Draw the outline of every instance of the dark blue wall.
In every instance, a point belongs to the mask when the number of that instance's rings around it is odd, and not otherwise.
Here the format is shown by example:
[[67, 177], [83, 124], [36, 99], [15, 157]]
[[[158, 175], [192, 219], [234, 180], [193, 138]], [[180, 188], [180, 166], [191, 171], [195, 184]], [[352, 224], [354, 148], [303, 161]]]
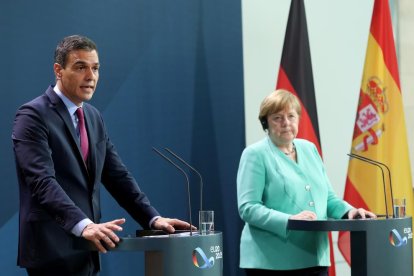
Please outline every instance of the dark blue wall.
[[[241, 22], [241, 2], [234, 0], [198, 0], [152, 1], [80, 0], [63, 1], [49, 0], [37, 1], [5, 0], [0, 3], [0, 91], [2, 98], [0, 124], [0, 174], [2, 178], [0, 189], [0, 244], [0, 270], [2, 275], [25, 275], [25, 271], [16, 267], [18, 200], [18, 191], [10, 138], [12, 122], [18, 106], [42, 93], [54, 80], [52, 67], [54, 48], [60, 39], [71, 34], [81, 34], [91, 37], [98, 45], [102, 67], [99, 85], [92, 102], [104, 115], [109, 132], [123, 159], [153, 203], [164, 216], [177, 217], [188, 220], [185, 182], [182, 175], [152, 152], [151, 147], [170, 147], [199, 169], [204, 178], [204, 207], [216, 211], [216, 229], [224, 232], [224, 275], [241, 275], [238, 266], [238, 248], [241, 225], [237, 212], [235, 180], [239, 157], [244, 146], [244, 119]], [[143, 253], [108, 253], [103, 258], [103, 275], [143, 275]], [[125, 216], [127, 221], [123, 235], [133, 233], [138, 226], [104, 191], [102, 195], [104, 221]], [[191, 177], [193, 198], [193, 222], [197, 222], [198, 198], [198, 180]]]

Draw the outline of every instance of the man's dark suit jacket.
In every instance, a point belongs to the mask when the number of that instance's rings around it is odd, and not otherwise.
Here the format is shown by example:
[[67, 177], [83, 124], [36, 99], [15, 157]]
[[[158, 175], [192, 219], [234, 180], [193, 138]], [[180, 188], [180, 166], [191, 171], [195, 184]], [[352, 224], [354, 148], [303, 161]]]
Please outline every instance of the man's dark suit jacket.
[[98, 224], [101, 216], [100, 203], [100, 183], [102, 183], [119, 204], [138, 222], [145, 228], [148, 228], [149, 221], [159, 213], [151, 205], [145, 194], [141, 192], [135, 180], [122, 162], [109, 138], [101, 115], [97, 109], [85, 102], [83, 106], [89, 142], [88, 166], [84, 163], [74, 125], [66, 106], [50, 86], [44, 94], [19, 108], [14, 123], [12, 135], [19, 185], [20, 201], [18, 265], [28, 268], [53, 268], [64, 271], [75, 271], [86, 264], [91, 253], [74, 249], [72, 244], [75, 237], [70, 230], [82, 219], [88, 218]]

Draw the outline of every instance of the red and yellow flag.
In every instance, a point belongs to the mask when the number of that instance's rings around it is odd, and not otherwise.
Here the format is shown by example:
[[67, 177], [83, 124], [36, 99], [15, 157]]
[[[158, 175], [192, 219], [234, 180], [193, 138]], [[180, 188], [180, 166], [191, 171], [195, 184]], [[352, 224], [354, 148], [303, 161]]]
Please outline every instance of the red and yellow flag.
[[[355, 125], [354, 130], [351, 152], [386, 164], [391, 170], [392, 191], [394, 198], [406, 198], [407, 208], [407, 215], [412, 215], [413, 205], [413, 194], [403, 104], [390, 12], [388, 0], [375, 0], [361, 85]], [[386, 186], [384, 195], [383, 178], [380, 168], [355, 159], [350, 159], [345, 189], [344, 199], [354, 206], [368, 209], [377, 214], [392, 214], [391, 191], [389, 185], [389, 180], [386, 172]], [[341, 232], [339, 235], [338, 246], [346, 261], [350, 264], [349, 232]], [[384, 204], [387, 199], [387, 208]]]

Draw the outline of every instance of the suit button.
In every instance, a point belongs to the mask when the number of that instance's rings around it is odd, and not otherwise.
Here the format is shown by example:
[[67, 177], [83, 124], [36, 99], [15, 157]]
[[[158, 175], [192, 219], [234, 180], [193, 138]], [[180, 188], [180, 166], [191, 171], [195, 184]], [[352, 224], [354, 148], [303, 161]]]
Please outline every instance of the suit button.
[[315, 205], [316, 204], [312, 201], [310, 201], [309, 204], [310, 207], [314, 207]]
[[63, 224], [63, 219], [60, 217], [56, 217], [55, 219], [58, 224]]
[[306, 185], [305, 188], [306, 191], [310, 191], [311, 190], [311, 186], [310, 185]]

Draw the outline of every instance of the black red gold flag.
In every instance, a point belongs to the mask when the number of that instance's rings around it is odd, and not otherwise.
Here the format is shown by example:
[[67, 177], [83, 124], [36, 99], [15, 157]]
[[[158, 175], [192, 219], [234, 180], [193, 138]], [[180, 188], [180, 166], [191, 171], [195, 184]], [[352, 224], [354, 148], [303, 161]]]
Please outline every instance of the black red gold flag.
[[[299, 124], [298, 138], [302, 138], [313, 142], [322, 156], [322, 152], [320, 142], [317, 111], [310, 50], [307, 27], [305, 8], [303, 0], [292, 0], [290, 8], [284, 43], [279, 72], [276, 89], [285, 89], [291, 92], [297, 96], [301, 102], [302, 110], [302, 115]], [[329, 234], [330, 254], [331, 266], [329, 270], [329, 276], [336, 276], [331, 232]]]

